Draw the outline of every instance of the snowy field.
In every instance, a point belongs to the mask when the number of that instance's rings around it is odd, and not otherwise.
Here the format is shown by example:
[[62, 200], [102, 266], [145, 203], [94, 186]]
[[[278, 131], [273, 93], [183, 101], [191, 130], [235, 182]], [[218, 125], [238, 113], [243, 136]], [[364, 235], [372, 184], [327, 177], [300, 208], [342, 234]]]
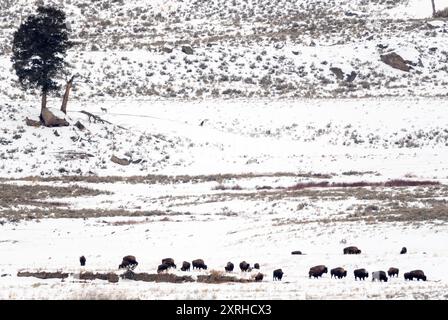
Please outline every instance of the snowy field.
[[[432, 5], [428, 0], [329, 0], [249, 0], [245, 1], [149, 0], [12, 0], [0, 2], [0, 214], [0, 299], [448, 299], [448, 98], [448, 42], [446, 38], [448, 27], [448, 0], [436, 0], [437, 18], [432, 17]], [[66, 115], [59, 111], [62, 90], [48, 97], [48, 107], [71, 124], [66, 127], [48, 128], [32, 126], [41, 111], [37, 92], [21, 90], [11, 62], [13, 34], [25, 17], [34, 12], [38, 3], [57, 5], [65, 11], [73, 47], [67, 52], [67, 77], [75, 76]], [[139, 264], [134, 272], [154, 274], [163, 258], [173, 258], [178, 268], [158, 277], [191, 276], [192, 283], [148, 282], [119, 278], [118, 282], [79, 279], [81, 272], [124, 274], [118, 267], [123, 256], [135, 255]], [[309, 268], [318, 265], [346, 268], [347, 278], [333, 280], [328, 272], [318, 279], [308, 278]], [[399, 276], [386, 282], [372, 282], [371, 273], [392, 267], [399, 268]], [[26, 272], [68, 272], [65, 280], [18, 276]], [[181, 272], [182, 261], [204, 259], [208, 270]], [[403, 275], [412, 270], [423, 270], [428, 281], [405, 281]], [[355, 281], [353, 271], [364, 267], [371, 275], [364, 281]], [[244, 260], [261, 269], [242, 273], [238, 265]], [[343, 255], [343, 248], [354, 245], [363, 251], [358, 255]], [[282, 281], [273, 281], [273, 270], [280, 268], [285, 272]], [[238, 281], [221, 283], [214, 281], [227, 274]], [[226, 274], [223, 266], [232, 261], [236, 270]], [[206, 275], [211, 275], [214, 283], [199, 282]], [[87, 266], [80, 267], [79, 256], [87, 257]], [[265, 276], [261, 282], [252, 281], [258, 272]], [[55, 79], [65, 87], [67, 78]], [[303, 255], [291, 255], [298, 249]]]
[[[448, 118], [445, 99], [398, 99], [285, 100], [253, 102], [249, 100], [184, 102], [142, 101], [100, 102], [94, 105], [82, 101], [69, 104], [69, 122], [81, 121], [88, 129], [83, 131], [71, 127], [48, 129], [24, 126], [25, 117], [34, 118], [39, 111], [28, 102], [1, 104], [2, 115], [9, 119], [2, 124], [2, 140], [11, 142], [2, 145], [0, 217], [0, 299], [396, 299], [448, 299], [448, 277], [445, 271], [448, 265], [447, 165]], [[214, 271], [223, 272], [228, 260], [235, 264], [234, 277], [248, 279], [257, 274], [240, 272], [238, 266], [241, 261], [260, 264], [264, 279], [259, 283], [162, 283], [122, 280], [113, 284], [103, 280], [81, 281], [76, 276], [81, 270], [123, 273], [118, 269], [122, 256], [134, 254], [139, 262], [136, 272], [154, 273], [163, 258], [173, 257], [179, 268], [168, 273], [196, 276]], [[295, 184], [320, 183], [386, 182], [392, 179], [429, 181], [429, 185], [293, 189]], [[387, 271], [390, 267], [400, 268], [399, 276], [386, 282], [354, 281], [353, 270], [359, 268]], [[331, 279], [329, 273], [318, 279], [308, 279], [308, 268], [322, 264], [331, 268], [344, 267], [349, 273], [343, 280]], [[17, 272], [24, 271], [62, 271], [75, 274], [64, 281], [17, 277]], [[203, 258], [209, 270], [185, 272], [179, 270], [181, 263]], [[405, 282], [402, 273], [418, 269], [425, 271], [428, 281]], [[56, 153], [68, 150], [81, 151], [93, 155], [85, 158], [55, 157]], [[109, 161], [113, 155], [143, 161], [123, 167]], [[87, 110], [112, 123], [91, 123], [79, 110]], [[362, 251], [361, 255], [343, 255], [343, 247], [357, 245]], [[272, 271], [281, 267], [285, 275], [282, 281], [272, 281]], [[83, 254], [87, 259], [87, 267], [80, 267], [78, 259]], [[290, 255], [293, 250], [301, 250], [305, 255]], [[401, 247], [407, 247], [409, 253], [400, 255]]]

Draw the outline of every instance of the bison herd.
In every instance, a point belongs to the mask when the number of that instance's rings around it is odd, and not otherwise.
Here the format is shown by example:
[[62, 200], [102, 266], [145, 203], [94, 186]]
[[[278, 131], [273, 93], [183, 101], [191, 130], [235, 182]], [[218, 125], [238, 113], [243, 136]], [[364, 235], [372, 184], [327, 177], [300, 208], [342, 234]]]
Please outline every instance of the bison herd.
[[[392, 267], [387, 270], [387, 276], [385, 271], [378, 271], [372, 272], [372, 281], [382, 281], [387, 282], [389, 277], [398, 277], [399, 273], [399, 268]], [[191, 262], [183, 261], [180, 271], [190, 271], [192, 265], [193, 269], [204, 270], [208, 268], [203, 259], [196, 259]], [[124, 256], [121, 263], [117, 268], [121, 269], [133, 270], [139, 265], [134, 255]], [[310, 268], [308, 274], [309, 278], [319, 278], [324, 274], [328, 273], [328, 268], [324, 265], [318, 265]], [[173, 258], [164, 258], [157, 269], [157, 273], [167, 272], [170, 268], [176, 269], [177, 267]], [[404, 280], [419, 280], [426, 281], [427, 279], [422, 270], [414, 270], [409, 272], [404, 273]], [[340, 279], [347, 277], [347, 270], [341, 267], [330, 269], [331, 278]], [[260, 263], [255, 263], [252, 268], [248, 262], [242, 261], [239, 265], [241, 272], [250, 272], [254, 269], [260, 270]], [[356, 280], [364, 280], [369, 277], [369, 273], [365, 268], [355, 269], [353, 273]], [[343, 248], [343, 254], [360, 254], [361, 250], [354, 246]], [[273, 271], [273, 281], [281, 281], [283, 277], [283, 273], [282, 269], [277, 269]], [[224, 268], [225, 272], [232, 272], [234, 269], [234, 264], [228, 261]], [[255, 281], [262, 281], [264, 276], [259, 272], [254, 277]], [[82, 267], [86, 265], [86, 258], [82, 255], [79, 260]], [[404, 254], [408, 251], [404, 246], [399, 254]], [[293, 251], [292, 254], [303, 254], [299, 251]]]

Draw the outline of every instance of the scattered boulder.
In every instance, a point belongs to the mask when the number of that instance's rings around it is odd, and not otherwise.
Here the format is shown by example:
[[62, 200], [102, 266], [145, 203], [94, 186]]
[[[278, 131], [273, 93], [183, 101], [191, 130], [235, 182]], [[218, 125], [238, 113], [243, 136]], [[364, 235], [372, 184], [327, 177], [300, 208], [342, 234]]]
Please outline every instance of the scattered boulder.
[[331, 67], [330, 70], [332, 72], [335, 74], [338, 80], [343, 80], [344, 78], [344, 73], [341, 68], [335, 67]]
[[401, 250], [400, 254], [406, 254], [407, 252], [407, 248], [405, 247], [404, 246]]
[[192, 47], [190, 46], [182, 46], [182, 52], [188, 55], [192, 55], [194, 52]]
[[165, 46], [162, 47], [162, 51], [169, 54], [173, 52], [173, 48], [170, 46], [165, 45]]
[[26, 125], [29, 126], [36, 127], [40, 127], [42, 125], [40, 121], [37, 121], [30, 119], [28, 117], [24, 120], [26, 121]]
[[390, 66], [393, 68], [398, 69], [402, 71], [409, 72], [411, 68], [401, 56], [394, 52], [391, 53], [383, 55], [380, 56], [381, 60], [381, 61]]
[[48, 127], [54, 127], [69, 126], [69, 123], [64, 119], [56, 116], [47, 108], [43, 108], [41, 112], [41, 120], [44, 125]]
[[121, 165], [126, 166], [130, 164], [130, 161], [127, 159], [123, 158], [119, 158], [114, 155], [111, 157], [111, 161], [117, 164]]
[[346, 81], [349, 82], [353, 82], [357, 76], [357, 73], [354, 71], [353, 71], [348, 75], [347, 76]]
[[78, 120], [75, 124], [75, 128], [76, 127], [80, 130], [82, 131], [86, 129], [84, 125], [79, 121]]

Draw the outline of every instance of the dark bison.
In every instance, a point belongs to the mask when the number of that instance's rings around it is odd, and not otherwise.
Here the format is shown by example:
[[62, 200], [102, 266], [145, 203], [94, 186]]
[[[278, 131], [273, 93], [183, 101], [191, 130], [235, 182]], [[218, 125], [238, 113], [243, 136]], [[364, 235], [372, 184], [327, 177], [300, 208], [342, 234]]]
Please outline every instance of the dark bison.
[[422, 270], [414, 270], [406, 273], [404, 273], [404, 276], [405, 280], [414, 280], [414, 278], [418, 280], [418, 281], [421, 280], [425, 281], [428, 279]]
[[377, 280], [381, 282], [382, 281], [387, 282], [388, 280], [388, 279], [385, 272], [383, 271], [377, 271], [372, 273], [372, 281], [376, 281]]
[[330, 274], [332, 279], [334, 275], [335, 278], [343, 279], [342, 278], [347, 276], [347, 272], [344, 268], [340, 267], [332, 269], [331, 268]]
[[190, 271], [190, 268], [191, 264], [189, 262], [185, 261], [184, 260], [181, 268], [181, 271]]
[[309, 274], [309, 278], [313, 277], [316, 278], [321, 277], [323, 273], [328, 273], [328, 270], [326, 266], [322, 265], [317, 265], [319, 266], [315, 266], [311, 268], [310, 267]]
[[393, 277], [394, 276], [398, 277], [399, 271], [399, 269], [397, 268], [391, 267], [390, 269], [389, 267], [388, 273], [387, 271], [389, 277]]
[[166, 264], [162, 264], [158, 266], [157, 273], [162, 273], [160, 272], [167, 271], [170, 267], [170, 265]]
[[86, 260], [87, 259], [83, 256], [82, 255], [79, 259], [81, 266], [85, 266]]
[[361, 268], [363, 269], [358, 269], [354, 270], [355, 281], [356, 280], [357, 280], [358, 277], [361, 280], [365, 280], [369, 275], [369, 273], [365, 270], [367, 269]]
[[350, 246], [343, 249], [343, 251], [344, 254], [360, 254], [361, 252], [362, 251], [355, 246]]
[[273, 281], [277, 280], [281, 281], [283, 276], [283, 272], [282, 269], [277, 269], [273, 271]]
[[119, 266], [119, 270], [120, 269], [124, 268], [133, 270], [137, 267], [138, 263], [136, 260], [135, 256], [129, 255], [124, 257], [123, 258], [122, 262]]
[[204, 264], [204, 260], [200, 259], [195, 259], [197, 260], [193, 260], [192, 263], [193, 269], [202, 269], [207, 270], [207, 265]]
[[291, 254], [294, 255], [302, 255], [302, 252], [300, 251], [292, 251]]
[[407, 252], [407, 248], [405, 247], [404, 246], [401, 250], [400, 254], [406, 254]]
[[256, 282], [261, 281], [263, 280], [263, 274], [262, 273], [258, 273], [255, 277], [255, 281], [258, 281]]
[[245, 272], [246, 271], [251, 271], [249, 270], [250, 268], [250, 264], [245, 261], [243, 261], [239, 264], [241, 271]]
[[259, 263], [255, 263], [254, 265], [254, 269], [260, 269]]
[[232, 262], [228, 262], [226, 266], [225, 267], [225, 271], [228, 272], [232, 272], [234, 269], [234, 264]]
[[175, 263], [174, 264], [174, 259], [170, 258], [164, 258], [166, 259], [162, 259], [162, 264], [165, 264], [169, 266], [169, 268], [173, 268], [176, 269], [177, 267]]

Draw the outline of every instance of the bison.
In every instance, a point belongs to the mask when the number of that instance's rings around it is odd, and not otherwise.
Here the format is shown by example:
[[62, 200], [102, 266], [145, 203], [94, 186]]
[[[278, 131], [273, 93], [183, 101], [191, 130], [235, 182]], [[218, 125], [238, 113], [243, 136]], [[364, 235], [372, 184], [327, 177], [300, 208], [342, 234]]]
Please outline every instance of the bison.
[[162, 259], [162, 264], [165, 264], [169, 266], [169, 268], [173, 268], [176, 269], [177, 267], [174, 262], [174, 259], [170, 258], [164, 258], [166, 259]]
[[232, 262], [228, 262], [226, 266], [225, 267], [225, 271], [228, 272], [232, 272], [234, 269], [234, 264]]
[[347, 272], [344, 268], [340, 267], [332, 269], [331, 268], [330, 274], [332, 279], [334, 275], [335, 278], [343, 279], [342, 278], [347, 276]]
[[388, 279], [385, 272], [383, 271], [377, 271], [372, 273], [372, 281], [376, 281], [377, 280], [381, 282], [382, 281], [387, 282], [388, 280]]
[[358, 277], [361, 280], [365, 280], [369, 275], [369, 273], [365, 270], [367, 269], [361, 268], [363, 269], [358, 269], [354, 270], [355, 281], [356, 280], [357, 280]]
[[344, 254], [360, 254], [361, 252], [362, 251], [355, 246], [350, 246], [343, 249], [343, 251]]
[[160, 272], [167, 271], [170, 267], [170, 265], [168, 264], [162, 264], [158, 266], [157, 273], [162, 273]]
[[82, 255], [79, 259], [81, 266], [85, 266], [86, 260], [87, 259], [83, 256]]
[[258, 273], [255, 277], [255, 281], [258, 282], [258, 281], [262, 281], [264, 276], [263, 275], [262, 273]]
[[407, 248], [405, 247], [404, 246], [401, 250], [400, 254], [406, 254], [407, 252]]
[[119, 269], [125, 268], [133, 270], [137, 267], [138, 263], [136, 260], [135, 256], [129, 255], [124, 257], [123, 256], [122, 262], [119, 266]]
[[253, 268], [256, 269], [260, 269], [259, 263], [255, 263]]
[[189, 262], [185, 261], [184, 260], [181, 268], [181, 271], [190, 271], [190, 266], [191, 266]]
[[391, 267], [390, 269], [389, 267], [388, 273], [387, 271], [389, 277], [393, 277], [394, 276], [398, 277], [399, 271], [399, 269], [397, 268]]
[[404, 273], [404, 276], [405, 280], [413, 280], [414, 278], [418, 280], [426, 281], [428, 279], [422, 270], [414, 270], [406, 273]]
[[302, 252], [300, 251], [292, 251], [291, 254], [294, 255], [302, 255]]
[[309, 273], [309, 277], [310, 279], [313, 275], [314, 278], [322, 277], [323, 272], [324, 273], [328, 273], [328, 270], [326, 266], [322, 265], [317, 265], [319, 266], [315, 266], [311, 268], [310, 267]]
[[192, 263], [193, 269], [197, 268], [198, 269], [202, 269], [207, 270], [207, 265], [204, 264], [204, 260], [200, 259], [195, 259], [197, 260], [193, 260]]
[[242, 272], [251, 271], [249, 270], [250, 268], [250, 264], [245, 261], [242, 261], [239, 265]]
[[277, 269], [273, 271], [273, 281], [277, 280], [281, 281], [283, 276], [283, 272], [282, 269]]

